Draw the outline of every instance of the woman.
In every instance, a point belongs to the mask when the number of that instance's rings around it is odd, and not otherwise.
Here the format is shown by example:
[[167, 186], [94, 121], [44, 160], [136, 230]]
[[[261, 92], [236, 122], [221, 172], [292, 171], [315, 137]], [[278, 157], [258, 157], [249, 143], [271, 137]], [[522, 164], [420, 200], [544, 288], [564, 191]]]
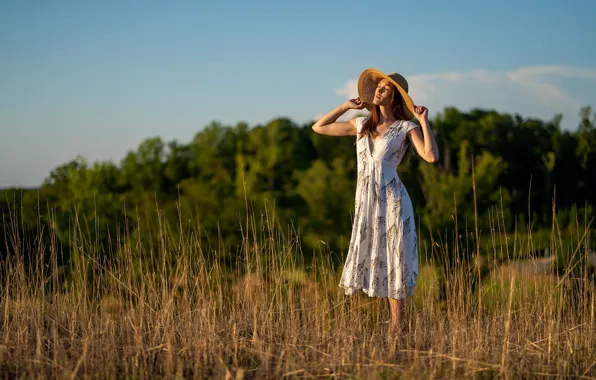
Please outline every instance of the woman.
[[[415, 106], [408, 94], [408, 83], [404, 77], [396, 73], [387, 75], [375, 69], [367, 69], [360, 76], [358, 82], [358, 98], [349, 100], [318, 120], [311, 128], [317, 133], [335, 136], [358, 136], [356, 146], [358, 172], [355, 201], [355, 212], [349, 249], [339, 286], [349, 295], [360, 289], [370, 296], [388, 298], [391, 311], [391, 329], [405, 331], [405, 315], [406, 297], [412, 296], [418, 273], [418, 254], [415, 222], [412, 204], [407, 191], [397, 174], [397, 168], [411, 144], [425, 161], [435, 163], [438, 159], [438, 148], [427, 119], [428, 109], [422, 106]], [[335, 121], [349, 109], [361, 110], [366, 107], [371, 113], [370, 117], [358, 117], [345, 122]], [[410, 120], [414, 117], [419, 120], [420, 127]]]

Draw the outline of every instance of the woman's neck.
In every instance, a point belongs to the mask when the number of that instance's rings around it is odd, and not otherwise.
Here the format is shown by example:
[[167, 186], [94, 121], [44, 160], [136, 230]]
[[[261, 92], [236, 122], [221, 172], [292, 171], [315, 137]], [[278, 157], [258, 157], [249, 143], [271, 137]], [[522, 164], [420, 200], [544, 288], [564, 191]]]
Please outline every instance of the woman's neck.
[[396, 121], [396, 117], [393, 113], [392, 108], [387, 106], [379, 106], [379, 123], [392, 122]]

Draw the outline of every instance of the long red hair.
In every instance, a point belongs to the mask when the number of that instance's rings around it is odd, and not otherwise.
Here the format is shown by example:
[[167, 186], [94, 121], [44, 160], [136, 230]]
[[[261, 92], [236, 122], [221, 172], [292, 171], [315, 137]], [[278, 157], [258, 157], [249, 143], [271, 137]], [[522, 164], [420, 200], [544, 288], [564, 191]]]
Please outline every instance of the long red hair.
[[[379, 122], [380, 109], [379, 106], [373, 104], [371, 110], [371, 117], [366, 120], [358, 138], [359, 139], [367, 135], [373, 138], [377, 135], [376, 127]], [[393, 90], [392, 105], [392, 111], [397, 120], [409, 120], [405, 115], [403, 98], [395, 86], [391, 85]], [[412, 150], [411, 144], [408, 145], [402, 159], [402, 163], [408, 161]]]
[[[371, 117], [365, 121], [359, 137], [361, 139], [364, 135], [368, 135], [372, 138], [377, 135], [376, 128], [379, 122], [380, 109], [379, 106], [373, 104], [371, 110]], [[392, 111], [397, 120], [407, 120], [403, 107], [404, 107], [404, 103], [400, 93], [394, 85], [391, 85], [393, 91], [392, 104]]]

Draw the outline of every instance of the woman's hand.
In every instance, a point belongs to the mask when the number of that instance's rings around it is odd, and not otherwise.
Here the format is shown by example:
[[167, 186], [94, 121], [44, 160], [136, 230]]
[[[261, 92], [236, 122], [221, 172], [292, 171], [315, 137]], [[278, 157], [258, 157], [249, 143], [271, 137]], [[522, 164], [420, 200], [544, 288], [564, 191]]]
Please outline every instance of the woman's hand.
[[428, 110], [426, 107], [422, 106], [414, 106], [414, 114], [417, 120], [421, 123], [428, 121]]
[[353, 98], [355, 99], [350, 99], [345, 102], [344, 105], [347, 109], [353, 109], [360, 110], [364, 108], [365, 107], [365, 103], [360, 100], [360, 98]]

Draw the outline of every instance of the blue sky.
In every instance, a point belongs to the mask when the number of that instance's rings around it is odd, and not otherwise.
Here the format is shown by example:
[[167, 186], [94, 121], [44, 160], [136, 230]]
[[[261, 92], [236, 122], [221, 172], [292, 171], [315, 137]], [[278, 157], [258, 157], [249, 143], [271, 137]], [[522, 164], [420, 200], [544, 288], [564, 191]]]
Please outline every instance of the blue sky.
[[120, 160], [128, 150], [135, 149], [143, 139], [154, 136], [186, 142], [213, 119], [231, 125], [243, 120], [253, 125], [284, 115], [301, 124], [331, 109], [355, 94], [355, 81], [362, 70], [369, 67], [400, 72], [409, 79], [413, 101], [428, 106], [432, 115], [450, 104], [464, 110], [478, 106], [547, 119], [562, 111], [564, 128], [575, 128], [580, 104], [596, 105], [596, 26], [593, 19], [596, 9], [595, 1], [500, 1], [496, 2], [448, 1], [377, 1], [368, 5], [363, 1], [235, 1], [65, 1], [27, 1], [4, 0], [0, 4], [0, 186], [38, 186], [52, 169], [80, 155], [90, 160]]

